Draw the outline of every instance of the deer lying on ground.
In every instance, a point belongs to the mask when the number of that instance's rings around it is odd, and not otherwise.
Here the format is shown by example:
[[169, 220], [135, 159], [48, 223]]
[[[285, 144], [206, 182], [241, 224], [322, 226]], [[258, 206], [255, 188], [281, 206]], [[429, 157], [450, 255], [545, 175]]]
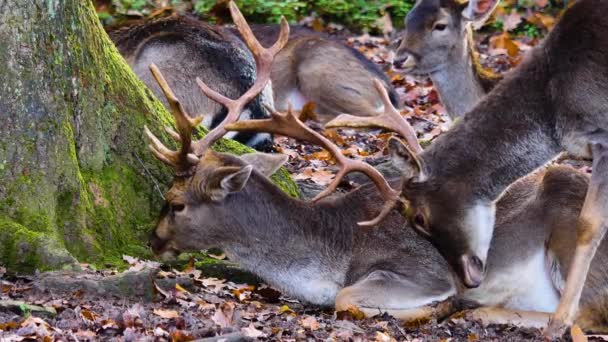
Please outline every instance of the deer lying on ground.
[[[123, 56], [140, 79], [167, 105], [161, 90], [149, 73], [149, 64], [154, 63], [168, 75], [167, 81], [180, 97], [183, 105], [190, 113], [200, 114], [205, 113], [204, 123], [206, 127], [215, 127], [227, 113], [224, 108], [202, 94], [193, 86], [195, 77], [199, 77], [210, 84], [227, 96], [238, 97], [254, 84], [256, 71], [255, 63], [244, 43], [226, 29], [183, 16], [173, 15], [133, 22], [128, 25], [109, 31], [110, 36]], [[269, 116], [264, 106], [272, 106], [272, 92], [269, 85], [266, 90], [249, 103], [242, 115], [243, 119], [257, 119]], [[265, 150], [271, 147], [273, 143], [269, 134], [248, 134], [230, 135], [230, 137], [259, 149]]]
[[477, 6], [477, 1], [467, 2], [452, 0], [422, 0], [417, 2], [406, 18], [405, 29], [399, 36], [400, 44], [397, 50], [394, 65], [395, 69], [414, 75], [429, 76], [437, 90], [441, 100], [451, 118], [461, 117], [467, 112], [501, 80], [501, 76], [494, 74], [480, 65], [472, 34], [472, 27], [480, 27], [488, 18], [498, 4], [498, 1], [490, 1], [487, 6]]
[[[576, 250], [571, 263], [567, 268], [568, 274], [561, 301], [545, 333], [549, 336], [559, 335], [576, 317], [578, 305], [591, 262], [608, 226], [608, 37], [604, 33], [608, 28], [608, 1], [579, 0], [569, 9], [542, 44], [530, 51], [525, 61], [483, 99], [448, 132], [437, 139], [429, 148], [419, 155], [403, 145], [393, 144], [393, 155], [402, 168], [405, 178], [401, 196], [408, 204], [408, 217], [417, 231], [431, 241], [444, 257], [465, 286], [473, 288], [481, 285], [486, 272], [487, 257], [496, 218], [495, 201], [511, 183], [546, 163], [563, 150], [575, 155], [593, 157], [593, 171], [584, 205], [577, 224]], [[475, 1], [473, 9], [486, 7], [491, 0]]]
[[[388, 92], [393, 105], [398, 106], [398, 97], [389, 80], [379, 67], [356, 50], [339, 41], [296, 26], [297, 32], [291, 34], [288, 43], [275, 59], [271, 76], [275, 108], [281, 111], [286, 111], [290, 104], [294, 110], [301, 110], [307, 102], [315, 102], [320, 121], [326, 122], [343, 113], [349, 113], [353, 115], [368, 116], [382, 109], [382, 103], [376, 94], [373, 81], [379, 78]], [[253, 32], [263, 44], [269, 39], [277, 36], [277, 26], [261, 25], [253, 25]]]
[[[208, 84], [212, 84], [226, 96], [239, 96], [252, 85], [255, 78], [254, 62], [246, 48], [238, 38], [238, 31], [207, 24], [184, 16], [173, 15], [132, 23], [128, 26], [110, 31], [110, 35], [122, 54], [138, 76], [160, 99], [162, 93], [148, 72], [148, 67], [152, 62], [168, 75], [167, 81], [179, 97], [183, 99], [183, 104], [190, 113], [211, 113], [205, 119], [205, 126], [214, 128], [225, 117], [225, 110], [192, 87], [192, 82], [197, 75]], [[280, 110], [286, 110], [289, 102], [299, 109], [309, 102], [315, 102], [320, 121], [325, 122], [344, 112], [360, 115], [368, 115], [378, 110], [381, 103], [375, 95], [373, 81], [377, 78], [381, 79], [390, 94], [394, 105], [398, 104], [398, 98], [385, 74], [374, 64], [357, 51], [340, 42], [297, 26], [285, 48], [279, 53], [273, 66], [271, 87], [248, 105], [242, 119], [257, 119], [267, 117], [264, 106], [270, 105]], [[239, 133], [234, 139], [261, 149], [267, 149], [272, 143], [267, 134]], [[279, 25], [253, 25], [253, 32], [265, 43], [278, 36]]]
[[[167, 195], [167, 202], [153, 236], [152, 245], [155, 252], [169, 257], [186, 250], [197, 250], [220, 245], [233, 260], [289, 294], [312, 303], [329, 306], [334, 304], [339, 311], [355, 305], [371, 316], [385, 310], [399, 318], [410, 319], [437, 313], [425, 305], [456, 292], [448, 266], [426, 241], [407, 229], [408, 222], [394, 210], [387, 211], [379, 229], [361, 229], [356, 222], [385, 209], [381, 201], [392, 198], [391, 187], [399, 182], [387, 182], [365, 163], [346, 159], [326, 138], [308, 128], [290, 110], [286, 115], [272, 111], [272, 119], [236, 122], [240, 109], [262, 89], [269, 77], [271, 60], [284, 42], [283, 38], [269, 50], [262, 49], [253, 38], [235, 6], [230, 4], [235, 21], [246, 37], [262, 72], [253, 89], [237, 100], [231, 100], [218, 94], [199, 81], [204, 93], [229, 107], [228, 117], [219, 130], [200, 141], [192, 142], [190, 133], [199, 122], [188, 115], [156, 67], [150, 68], [171, 105], [179, 133], [172, 134], [181, 144], [180, 151], [171, 151], [146, 129], [153, 153], [162, 161], [177, 168], [177, 175]], [[568, 249], [560, 248], [574, 230], [568, 229], [575, 220], [582, 205], [587, 177], [569, 168], [559, 167], [532, 175], [513, 185], [497, 205], [498, 224], [495, 247], [490, 252], [487, 285], [464, 293], [463, 299], [510, 308], [551, 311], [558, 301], [557, 267], [546, 267], [569, 257]], [[238, 157], [213, 152], [208, 149], [227, 129], [265, 131], [291, 136], [316, 143], [331, 151], [342, 168], [338, 178], [353, 170], [361, 170], [371, 177], [379, 190], [370, 185], [345, 195], [311, 204], [288, 197], [266, 178], [285, 162], [285, 157], [257, 153]], [[376, 84], [388, 116], [397, 114], [382, 84]], [[414, 133], [402, 118], [401, 131], [410, 135]], [[556, 250], [547, 254], [545, 240]], [[486, 317], [497, 311], [479, 311]], [[602, 284], [602, 272], [596, 280]], [[536, 232], [530, 237], [522, 232]], [[596, 304], [598, 296], [592, 293]]]

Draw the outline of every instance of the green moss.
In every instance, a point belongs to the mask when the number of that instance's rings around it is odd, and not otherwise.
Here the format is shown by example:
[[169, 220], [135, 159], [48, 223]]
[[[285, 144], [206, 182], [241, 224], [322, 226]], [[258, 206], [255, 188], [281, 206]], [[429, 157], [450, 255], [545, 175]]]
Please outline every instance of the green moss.
[[25, 272], [32, 272], [36, 270], [44, 271], [50, 269], [68, 268], [77, 268], [76, 260], [67, 253], [59, 241], [51, 238], [47, 235], [29, 230], [23, 226], [5, 217], [0, 217], [0, 257], [6, 267], [10, 269], [16, 269]]
[[[10, 95], [11, 101], [1, 103], [12, 129], [0, 132], [0, 262], [18, 271], [57, 268], [74, 261], [73, 256], [80, 260], [101, 265], [108, 262], [120, 265], [123, 254], [144, 257], [150, 256], [146, 243], [162, 204], [161, 192], [171, 183], [172, 171], [157, 161], [147, 149], [147, 144], [143, 137], [143, 127], [147, 125], [165, 141], [171, 141], [161, 127], [173, 124], [173, 118], [130, 69], [102, 29], [91, 4], [75, 0], [53, 2], [52, 8], [36, 6], [36, 2], [29, 2], [23, 6], [7, 3], [6, 12], [0, 13], [0, 21], [5, 15], [30, 18], [30, 22], [11, 18], [9, 32], [19, 32], [20, 36], [6, 35], [5, 26], [0, 27], [1, 44], [0, 65], [18, 65], [0, 73], [0, 93]], [[239, 154], [250, 152], [249, 148], [232, 141], [223, 140], [214, 147], [219, 150]], [[282, 172], [274, 178], [278, 185], [291, 195], [296, 196], [298, 191], [286, 172]], [[19, 49], [25, 43], [29, 49]]]

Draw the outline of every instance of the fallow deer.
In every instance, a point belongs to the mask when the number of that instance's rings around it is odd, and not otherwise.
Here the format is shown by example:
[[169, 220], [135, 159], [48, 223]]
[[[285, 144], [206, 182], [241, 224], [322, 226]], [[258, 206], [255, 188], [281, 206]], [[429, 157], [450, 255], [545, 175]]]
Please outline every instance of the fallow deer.
[[481, 66], [472, 35], [473, 27], [480, 27], [488, 18], [498, 4], [498, 1], [487, 2], [487, 6], [474, 6], [477, 2], [469, 2], [454, 0], [420, 0], [408, 14], [405, 20], [405, 28], [398, 38], [400, 42], [394, 62], [395, 69], [409, 74], [430, 77], [449, 116], [454, 119], [465, 114], [503, 78], [499, 75], [495, 74]]
[[[402, 144], [393, 143], [392, 154], [405, 175], [401, 196], [408, 205], [407, 215], [415, 229], [435, 245], [465, 286], [472, 288], [480, 286], [485, 276], [487, 257], [496, 218], [496, 200], [512, 182], [543, 165], [564, 150], [574, 155], [593, 157], [593, 171], [586, 197], [577, 225], [576, 246], [560, 303], [546, 331], [547, 336], [556, 336], [573, 323], [591, 262], [608, 226], [608, 98], [608, 36], [602, 33], [608, 29], [608, 1], [579, 0], [568, 10], [553, 30], [541, 44], [530, 51], [522, 64], [501, 82], [448, 132], [440, 137], [426, 150], [418, 155]], [[497, 1], [482, 0], [473, 2], [473, 9], [484, 8]]]
[[[182, 104], [188, 112], [199, 115], [205, 112], [204, 123], [207, 128], [214, 128], [226, 114], [226, 109], [202, 94], [193, 86], [194, 78], [198, 77], [228, 96], [236, 97], [241, 95], [254, 84], [256, 75], [255, 62], [244, 43], [227, 29], [205, 23], [189, 17], [172, 14], [173, 15], [132, 22], [127, 25], [109, 30], [109, 34], [119, 50], [139, 78], [167, 105], [161, 90], [149, 73], [149, 64], [154, 63], [168, 75], [167, 82], [182, 100]], [[269, 116], [264, 106], [273, 106], [271, 89], [268, 85], [266, 90], [249, 103], [242, 115], [243, 119], [257, 119]], [[267, 150], [274, 144], [268, 134], [246, 134], [227, 136], [259, 149]]]
[[[182, 145], [178, 152], [170, 151], [148, 131], [152, 152], [164, 162], [176, 167], [178, 172], [152, 240], [155, 253], [171, 256], [184, 250], [196, 250], [219, 245], [237, 262], [287, 293], [312, 303], [335, 306], [339, 311], [355, 304], [370, 316], [385, 310], [399, 318], [410, 319], [437, 313], [425, 304], [447, 297], [455, 291], [447, 265], [429, 243], [404, 227], [409, 223], [394, 210], [387, 212], [379, 230], [362, 230], [356, 222], [384, 209], [382, 201], [387, 199], [385, 182], [361, 162], [347, 161], [327, 139], [306, 127], [291, 111], [286, 114], [272, 113], [272, 119], [233, 123], [246, 102], [262, 89], [269, 77], [271, 60], [285, 41], [283, 33], [278, 43], [269, 50], [263, 49], [252, 39], [247, 41], [258, 61], [260, 76], [253, 89], [237, 100], [230, 100], [209, 89], [203, 82], [198, 82], [204, 92], [229, 108], [229, 115], [220, 128], [201, 141], [191, 143], [191, 132], [200, 120], [192, 119], [168, 86], [157, 67], [150, 68], [171, 106], [179, 133], [171, 133]], [[494, 248], [490, 249], [487, 286], [465, 292], [462, 298], [483, 305], [500, 305], [506, 308], [545, 311], [557, 303], [559, 284], [559, 267], [547, 268], [546, 263], [565, 265], [572, 253], [562, 247], [574, 230], [568, 229], [577, 216], [583, 201], [587, 178], [573, 169], [560, 167], [534, 174], [513, 185], [497, 204], [498, 225]], [[292, 136], [317, 143], [331, 151], [344, 167], [339, 177], [351, 170], [362, 170], [370, 175], [380, 190], [367, 186], [346, 195], [311, 204], [288, 197], [266, 178], [285, 162], [285, 157], [256, 153], [241, 158], [209, 151], [210, 146], [226, 129], [266, 131]], [[378, 119], [389, 117], [398, 122], [398, 111], [393, 109], [383, 84], [376, 82], [387, 112]], [[235, 6], [231, 4], [235, 21], [246, 37], [253, 37]], [[596, 306], [604, 272], [594, 279], [589, 289]], [[414, 134], [402, 118], [399, 124], [386, 123], [406, 135]], [[483, 318], [497, 311], [477, 311]], [[545, 241], [556, 249], [547, 254]], [[522, 232], [534, 232], [532, 238]], [[601, 271], [603, 265], [593, 267]]]
[[[296, 32], [291, 34], [286, 47], [277, 55], [271, 76], [275, 108], [281, 111], [286, 111], [290, 104], [294, 110], [301, 110], [307, 102], [315, 102], [320, 121], [326, 122], [343, 113], [362, 116], [372, 115], [382, 109], [383, 103], [376, 94], [374, 80], [379, 78], [387, 91], [393, 105], [398, 106], [398, 97], [387, 77], [377, 65], [369, 60], [358, 51], [348, 46], [344, 42], [304, 28], [295, 26]], [[277, 36], [277, 26], [263, 25], [253, 25], [253, 32], [263, 43]]]

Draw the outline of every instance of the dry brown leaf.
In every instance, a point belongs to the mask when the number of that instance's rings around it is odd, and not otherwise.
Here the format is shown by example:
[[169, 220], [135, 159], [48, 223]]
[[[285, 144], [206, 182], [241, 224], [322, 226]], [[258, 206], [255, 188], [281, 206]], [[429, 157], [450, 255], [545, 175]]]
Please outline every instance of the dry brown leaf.
[[85, 320], [90, 322], [94, 322], [99, 316], [99, 315], [89, 310], [81, 310], [80, 313], [81, 317]]
[[507, 32], [503, 32], [501, 35], [493, 37], [490, 40], [491, 50], [496, 50], [500, 49], [506, 51], [510, 57], [515, 57], [519, 54], [519, 49], [518, 45], [514, 43]]
[[535, 12], [527, 17], [526, 20], [531, 23], [537, 26], [541, 26], [544, 27], [549, 30], [553, 28], [555, 26], [556, 22], [556, 18], [552, 16], [541, 13]]
[[252, 322], [248, 327], [243, 328], [242, 327], [241, 332], [247, 337], [256, 339], [259, 338], [267, 336], [261, 331], [255, 328], [255, 327]]
[[302, 108], [298, 116], [298, 119], [303, 122], [305, 122], [309, 120], [314, 121], [319, 121], [317, 114], [315, 113], [316, 105], [314, 102], [307, 102]]
[[358, 308], [354, 306], [350, 306], [347, 310], [336, 312], [336, 316], [338, 320], [362, 320], [366, 318], [365, 314]]
[[224, 328], [233, 326], [235, 322], [234, 323], [235, 315], [235, 307], [236, 307], [235, 303], [229, 302], [224, 302], [219, 305], [212, 319], [216, 324]]
[[307, 316], [301, 320], [301, 325], [305, 328], [312, 330], [310, 331], [315, 331], [319, 329], [320, 327], [320, 325], [316, 318], [312, 316]]
[[375, 341], [380, 342], [392, 342], [396, 341], [396, 339], [385, 333], [378, 331], [376, 332]]
[[174, 310], [154, 309], [153, 313], [158, 316], [162, 318], [169, 319], [174, 319], [179, 317], [179, 316], [178, 312]]

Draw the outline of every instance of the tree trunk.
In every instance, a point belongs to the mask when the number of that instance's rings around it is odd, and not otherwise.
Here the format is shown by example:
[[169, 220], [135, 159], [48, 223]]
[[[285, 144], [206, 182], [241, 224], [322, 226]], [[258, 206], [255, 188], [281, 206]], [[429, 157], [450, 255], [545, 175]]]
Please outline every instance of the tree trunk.
[[[145, 236], [152, 228], [162, 202], [162, 193], [171, 180], [171, 171], [155, 160], [147, 150], [142, 127], [146, 125], [157, 134], [162, 134], [161, 127], [172, 122], [170, 115], [129, 69], [104, 32], [89, 1], [75, 0], [0, 0], [0, 263], [15, 271], [41, 270], [73, 265], [78, 261], [99, 263], [114, 262], [124, 254], [145, 256], [149, 253], [145, 247]], [[277, 179], [290, 194], [298, 193], [284, 171]], [[223, 142], [221, 149], [244, 153], [248, 149], [233, 142]]]

